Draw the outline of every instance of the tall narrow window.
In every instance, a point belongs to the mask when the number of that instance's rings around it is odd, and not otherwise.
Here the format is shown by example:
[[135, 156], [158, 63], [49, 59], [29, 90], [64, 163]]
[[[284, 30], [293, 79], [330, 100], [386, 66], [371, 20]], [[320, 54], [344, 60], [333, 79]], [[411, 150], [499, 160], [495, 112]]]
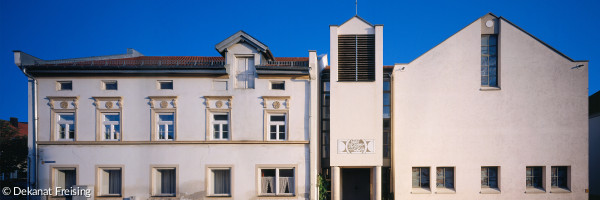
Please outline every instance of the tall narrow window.
[[253, 57], [238, 57], [236, 58], [237, 64], [237, 69], [236, 80], [237, 78], [236, 87], [239, 88], [254, 88], [255, 74], [256, 71]]
[[429, 190], [430, 186], [429, 177], [430, 177], [429, 172], [429, 167], [413, 167], [412, 170], [412, 188], [421, 188]]
[[284, 114], [270, 114], [269, 119], [269, 127], [270, 133], [269, 131], [270, 139], [273, 140], [286, 140], [286, 115]]
[[338, 81], [375, 81], [375, 36], [372, 34], [367, 34], [365, 35], [338, 35]]
[[231, 194], [231, 169], [229, 168], [213, 168], [215, 169], [210, 169], [210, 176], [211, 180], [210, 183], [212, 187], [210, 191], [211, 195], [214, 196], [230, 196]]
[[544, 190], [543, 189], [543, 168], [541, 167], [526, 167], [526, 188], [535, 188]]
[[481, 187], [484, 188], [493, 188], [497, 189], [498, 187], [498, 167], [482, 167], [481, 170]]
[[100, 196], [121, 196], [122, 190], [121, 192], [122, 186], [121, 188], [122, 182], [122, 173], [121, 168], [101, 168], [99, 171], [99, 192]]
[[154, 182], [153, 195], [156, 196], [175, 196], [176, 194], [176, 188], [177, 182], [176, 169], [174, 168], [154, 168]]
[[551, 187], [554, 188], [560, 188], [568, 190], [568, 167], [564, 166], [552, 166], [551, 171]]
[[229, 117], [228, 113], [215, 113], [214, 112], [212, 121], [213, 133], [213, 139], [218, 140], [225, 140], [229, 139]]
[[157, 118], [158, 118], [157, 124], [158, 128], [157, 127], [158, 133], [158, 140], [173, 140], [174, 138], [174, 126], [175, 120], [174, 113], [159, 113]]
[[481, 38], [481, 87], [498, 87], [497, 78], [497, 71], [498, 73], [497, 64], [497, 35], [482, 35]]
[[72, 140], [74, 139], [75, 129], [75, 114], [73, 113], [58, 113], [57, 116], [57, 140]]
[[289, 169], [281, 168], [275, 168], [273, 169], [260, 169], [261, 176], [260, 182], [261, 192], [260, 190], [261, 195], [293, 195], [295, 187], [295, 174], [293, 168]]
[[104, 140], [111, 140], [118, 141], [120, 136], [120, 114], [118, 113], [105, 113], [104, 116], [103, 122], [103, 126]]
[[441, 188], [454, 189], [454, 167], [437, 167], [437, 171], [436, 186], [437, 188]]

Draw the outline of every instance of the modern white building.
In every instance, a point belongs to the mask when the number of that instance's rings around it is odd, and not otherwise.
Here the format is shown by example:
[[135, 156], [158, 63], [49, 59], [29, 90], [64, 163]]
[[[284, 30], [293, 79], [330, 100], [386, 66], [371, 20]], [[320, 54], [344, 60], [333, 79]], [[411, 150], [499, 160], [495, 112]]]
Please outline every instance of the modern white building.
[[215, 46], [222, 57], [145, 56], [131, 48], [127, 54], [50, 61], [39, 59], [20, 51], [15, 51], [15, 62], [30, 79], [30, 160], [30, 184], [36, 188], [80, 186], [94, 189], [94, 199], [295, 199], [317, 199], [317, 175], [321, 174], [331, 185], [327, 190], [329, 199], [588, 199], [588, 62], [573, 60], [505, 19], [489, 13], [481, 17], [410, 63], [383, 66], [383, 25], [373, 25], [357, 15], [340, 25], [330, 25], [330, 63], [311, 50], [306, 57], [283, 58], [274, 56], [266, 45], [241, 30]]

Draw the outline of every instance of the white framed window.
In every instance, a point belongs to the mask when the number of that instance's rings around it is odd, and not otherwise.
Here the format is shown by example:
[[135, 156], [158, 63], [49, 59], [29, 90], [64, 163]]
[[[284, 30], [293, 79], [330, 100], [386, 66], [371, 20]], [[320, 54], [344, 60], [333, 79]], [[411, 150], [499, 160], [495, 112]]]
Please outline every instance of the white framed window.
[[103, 113], [103, 123], [102, 121], [103, 128], [102, 126], [103, 132], [103, 140], [110, 141], [119, 141], [120, 139], [120, 133], [121, 129], [120, 122], [120, 113]]
[[177, 171], [175, 167], [157, 167], [153, 169], [153, 179], [154, 181], [152, 191], [152, 196], [176, 196], [177, 190]]
[[115, 80], [105, 80], [103, 81], [102, 82], [102, 89], [105, 90], [118, 90], [118, 82]]
[[212, 119], [211, 123], [212, 133], [212, 139], [217, 140], [228, 140], [229, 138], [229, 113], [223, 112], [224, 113], [218, 112], [220, 113], [212, 113]]
[[72, 81], [57, 81], [57, 90], [62, 91], [68, 91], [72, 90]]
[[122, 168], [118, 167], [103, 167], [98, 169], [98, 196], [122, 196]]
[[271, 85], [270, 89], [273, 90], [285, 90], [285, 81], [270, 81], [270, 87]]
[[61, 141], [70, 141], [74, 140], [75, 136], [76, 121], [75, 117], [75, 113], [70, 112], [72, 113], [57, 113], [56, 116], [56, 122], [57, 128], [56, 133], [57, 140]]
[[287, 123], [287, 115], [284, 113], [270, 113], [268, 117], [269, 139], [272, 140], [287, 140], [287, 133], [286, 129]]
[[295, 193], [295, 168], [260, 168], [260, 178], [259, 182], [260, 190], [260, 195], [272, 195], [293, 196]]
[[209, 168], [209, 182], [208, 184], [209, 196], [231, 196], [231, 168], [227, 167], [222, 167], [224, 168]]
[[52, 188], [57, 189], [55, 188], [60, 188], [58, 189], [56, 194], [59, 196], [64, 196], [66, 195], [59, 191], [61, 191], [64, 189], [69, 189], [75, 185], [77, 184], [77, 172], [76, 167], [53, 167], [53, 175]]
[[158, 113], [156, 114], [157, 138], [159, 140], [174, 140], [175, 132], [174, 123], [175, 125], [175, 114], [171, 112], [169, 113]]
[[161, 90], [173, 90], [173, 85], [174, 85], [172, 80], [159, 80], [158, 82], [157, 80], [158, 86], [158, 88]]
[[246, 56], [242, 57], [237, 57], [236, 60], [237, 69], [236, 78], [236, 87], [238, 88], [253, 89], [254, 87], [255, 77], [256, 71], [254, 61], [254, 57], [249, 57]]

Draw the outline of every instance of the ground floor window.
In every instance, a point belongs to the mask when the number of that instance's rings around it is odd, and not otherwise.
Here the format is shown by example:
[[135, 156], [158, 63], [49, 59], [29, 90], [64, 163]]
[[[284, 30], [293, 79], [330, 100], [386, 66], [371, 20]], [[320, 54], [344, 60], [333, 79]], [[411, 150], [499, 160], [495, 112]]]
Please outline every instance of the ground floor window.
[[295, 191], [295, 175], [294, 168], [260, 168], [260, 185], [261, 191], [259, 192], [263, 195], [294, 195]]

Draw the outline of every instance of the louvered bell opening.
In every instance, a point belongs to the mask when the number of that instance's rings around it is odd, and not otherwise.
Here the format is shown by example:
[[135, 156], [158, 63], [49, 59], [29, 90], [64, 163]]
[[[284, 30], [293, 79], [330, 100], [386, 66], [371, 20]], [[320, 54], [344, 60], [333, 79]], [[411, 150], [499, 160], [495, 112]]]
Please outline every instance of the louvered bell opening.
[[375, 36], [371, 34], [369, 35], [338, 35], [338, 81], [375, 81]]

